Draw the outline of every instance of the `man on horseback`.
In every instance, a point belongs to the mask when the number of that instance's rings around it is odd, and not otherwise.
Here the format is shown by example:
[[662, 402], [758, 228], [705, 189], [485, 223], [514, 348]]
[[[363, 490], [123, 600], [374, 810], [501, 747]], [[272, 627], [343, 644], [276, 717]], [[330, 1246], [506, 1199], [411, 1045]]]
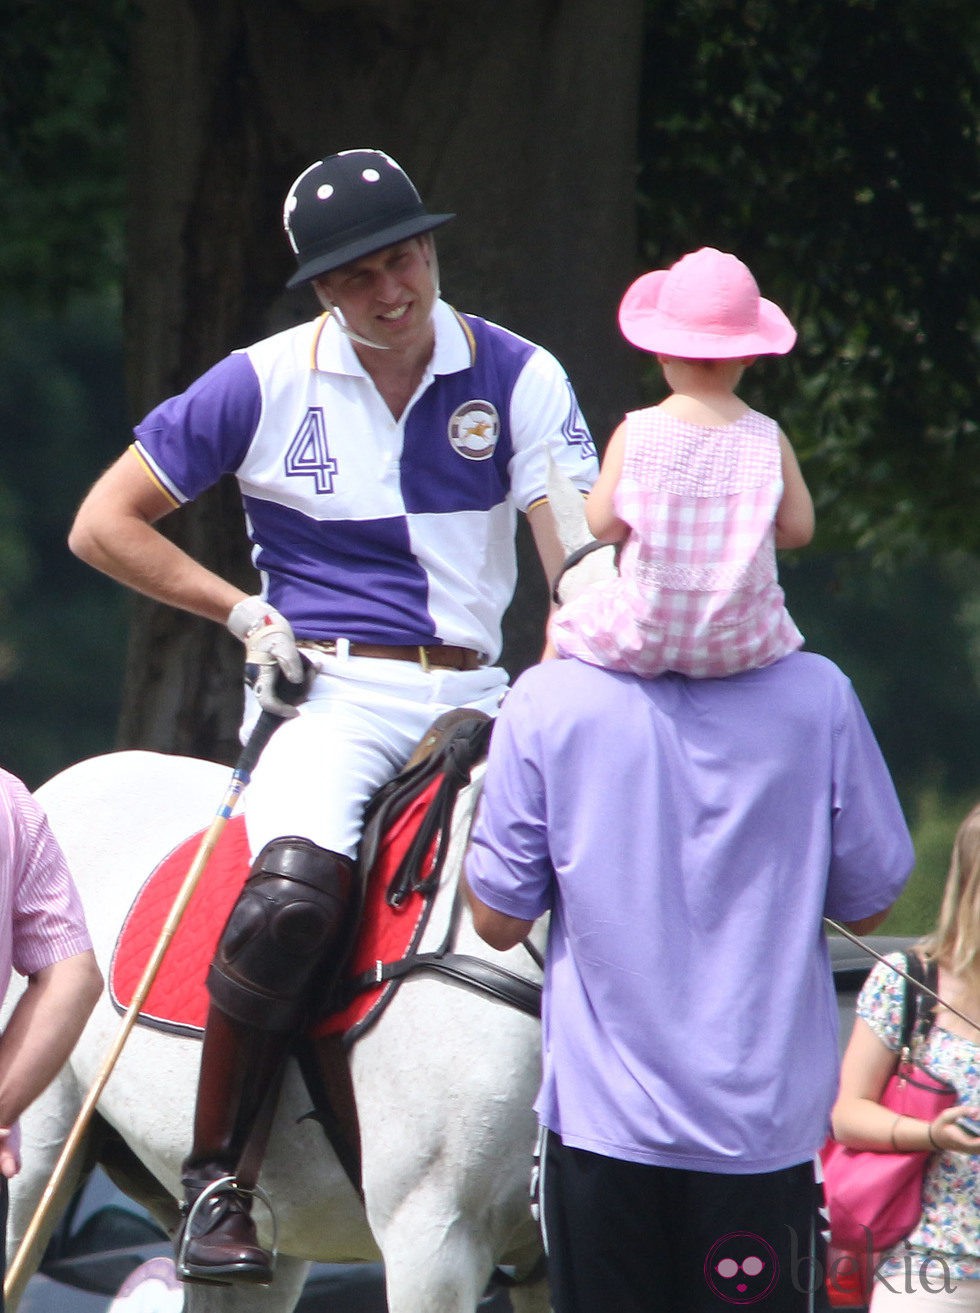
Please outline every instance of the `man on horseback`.
[[[192, 1149], [183, 1168], [188, 1208], [207, 1190], [183, 1247], [184, 1276], [190, 1280], [268, 1282], [271, 1258], [258, 1242], [247, 1196], [234, 1188], [247, 1145], [248, 1177], [258, 1172], [270, 1110], [289, 1049], [334, 983], [351, 926], [354, 861], [367, 799], [402, 766], [434, 718], [459, 706], [495, 714], [508, 678], [498, 665], [502, 619], [516, 580], [515, 510], [526, 513], [547, 576], [554, 577], [563, 555], [544, 489], [548, 456], [585, 492], [596, 475], [595, 449], [567, 377], [549, 352], [485, 320], [456, 312], [440, 299], [433, 230], [454, 216], [428, 213], [409, 178], [387, 154], [353, 149], [312, 164], [288, 190], [283, 221], [299, 266], [289, 285], [311, 284], [325, 312], [319, 318], [229, 355], [184, 392], [154, 409], [136, 429], [134, 443], [94, 486], [80, 508], [69, 544], [82, 559], [148, 596], [225, 624], [243, 642], [250, 681], [243, 735], [263, 708], [286, 718], [255, 769], [245, 804], [252, 872], [223, 932], [208, 980], [211, 1002], [204, 1040]], [[230, 472], [238, 478], [263, 592], [253, 597], [203, 567], [159, 533], [155, 523]], [[279, 676], [310, 687], [298, 710], [276, 695]]]

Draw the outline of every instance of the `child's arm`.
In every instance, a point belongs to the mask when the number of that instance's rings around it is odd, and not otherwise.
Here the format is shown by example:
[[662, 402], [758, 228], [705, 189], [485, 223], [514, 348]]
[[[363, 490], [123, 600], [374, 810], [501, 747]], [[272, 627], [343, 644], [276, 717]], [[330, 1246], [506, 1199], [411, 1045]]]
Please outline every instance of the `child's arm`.
[[812, 498], [805, 482], [795, 454], [785, 434], [779, 432], [784, 491], [776, 514], [775, 525], [775, 546], [781, 550], [806, 546], [813, 539], [815, 520]]
[[627, 536], [628, 526], [616, 515], [613, 504], [615, 491], [622, 472], [625, 442], [625, 422], [620, 424], [611, 437], [603, 457], [599, 475], [586, 500], [585, 511], [588, 526], [595, 538], [606, 543], [619, 543]]

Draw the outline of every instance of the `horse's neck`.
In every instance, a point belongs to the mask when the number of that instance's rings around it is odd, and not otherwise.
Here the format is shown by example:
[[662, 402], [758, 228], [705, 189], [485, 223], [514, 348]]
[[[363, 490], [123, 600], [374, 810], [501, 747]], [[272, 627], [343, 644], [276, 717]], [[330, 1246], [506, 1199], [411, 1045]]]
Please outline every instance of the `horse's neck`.
[[[454, 903], [461, 908], [460, 925], [465, 932], [467, 940], [467, 950], [485, 957], [492, 957], [497, 955], [473, 930], [465, 897], [464, 876], [465, 860], [480, 800], [482, 796], [486, 765], [485, 759], [474, 768], [470, 784], [460, 792], [453, 815], [453, 835], [434, 913], [449, 909]], [[549, 917], [545, 915], [536, 921], [528, 938], [539, 955], [543, 955], [547, 934]], [[535, 973], [530, 956], [528, 960], [529, 976]], [[447, 924], [442, 915], [434, 916], [439, 924]]]
[[480, 761], [473, 769], [470, 783], [460, 790], [453, 809], [451, 823], [451, 835], [445, 861], [428, 926], [421, 945], [425, 949], [434, 949], [442, 944], [453, 921], [457, 922], [453, 939], [458, 937], [460, 926], [468, 918], [463, 873], [470, 836], [482, 790], [485, 771], [485, 761]]

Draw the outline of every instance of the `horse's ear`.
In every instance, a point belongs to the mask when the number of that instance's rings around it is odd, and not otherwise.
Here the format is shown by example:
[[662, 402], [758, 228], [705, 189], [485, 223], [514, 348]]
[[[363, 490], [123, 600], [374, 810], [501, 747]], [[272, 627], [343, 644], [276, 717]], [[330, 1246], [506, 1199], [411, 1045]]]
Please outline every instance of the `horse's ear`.
[[560, 540], [567, 556], [592, 540], [593, 536], [589, 530], [585, 515], [583, 494], [547, 452], [546, 492], [555, 520]]
[[[548, 452], [547, 460], [546, 491], [555, 520], [558, 534], [567, 558], [580, 549], [596, 543], [585, 518], [585, 500], [581, 492], [557, 465]], [[561, 576], [555, 601], [566, 601], [592, 583], [613, 576], [616, 572], [614, 547], [608, 546], [600, 550], [591, 552]]]

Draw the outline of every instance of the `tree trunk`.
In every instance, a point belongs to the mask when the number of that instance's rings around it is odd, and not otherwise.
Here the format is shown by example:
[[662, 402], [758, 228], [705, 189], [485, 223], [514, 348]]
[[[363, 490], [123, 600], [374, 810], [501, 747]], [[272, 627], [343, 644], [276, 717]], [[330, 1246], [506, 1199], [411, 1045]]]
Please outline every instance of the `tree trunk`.
[[[227, 352], [317, 313], [311, 292], [281, 290], [294, 265], [280, 224], [283, 198], [293, 178], [314, 159], [351, 146], [381, 147], [406, 167], [429, 207], [459, 215], [437, 234], [444, 296], [458, 308], [488, 317], [547, 346], [565, 364], [599, 444], [637, 395], [634, 361], [615, 329], [615, 309], [635, 261], [634, 172], [643, 0], [508, 0], [462, 5], [456, 0], [143, 0], [134, 33], [131, 215], [128, 240], [127, 367], [133, 417], [187, 385]], [[120, 744], [233, 760], [240, 709], [241, 648], [218, 627], [139, 599], [134, 605]], [[237, 491], [231, 481], [166, 520], [166, 531], [208, 566], [254, 590]], [[521, 537], [521, 583], [507, 619], [504, 662], [513, 675], [536, 658], [547, 596], [525, 532]]]

